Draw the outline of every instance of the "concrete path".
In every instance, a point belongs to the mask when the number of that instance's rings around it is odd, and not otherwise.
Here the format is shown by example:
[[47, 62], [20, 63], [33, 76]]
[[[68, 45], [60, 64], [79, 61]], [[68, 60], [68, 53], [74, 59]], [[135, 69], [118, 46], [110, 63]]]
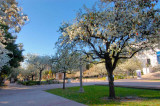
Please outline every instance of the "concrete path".
[[0, 105], [3, 106], [84, 106], [84, 105], [67, 99], [51, 94], [44, 91], [38, 90], [33, 90], [35, 91], [30, 91], [18, 92], [15, 94], [10, 95], [6, 95], [2, 97], [0, 97]]
[[[52, 84], [48, 85], [32, 86], [26, 86], [11, 84], [10, 86], [3, 88], [0, 89], [0, 106], [85, 106], [84, 104], [78, 103], [74, 101], [66, 99], [62, 97], [45, 92], [44, 90], [58, 88], [62, 88], [62, 84]], [[79, 86], [79, 83], [70, 83], [65, 85], [67, 86], [65, 87], [78, 86]], [[86, 83], [83, 85], [91, 85], [98, 84], [93, 82], [91, 83]], [[102, 82], [100, 83], [104, 83], [106, 82]]]
[[[62, 88], [62, 84], [54, 84], [48, 85], [32, 86], [28, 87], [19, 85], [16, 85], [12, 84], [11, 86], [3, 88], [0, 88], [0, 106], [84, 106], [84, 105], [58, 96], [48, 93], [43, 90], [45, 90], [49, 89]], [[129, 87], [133, 87], [137, 86], [142, 87], [154, 87], [160, 89], [160, 82], [156, 81], [138, 80], [130, 80], [126, 79], [128, 80], [119, 80], [115, 81], [115, 85], [119, 85]], [[106, 85], [109, 83], [106, 81], [102, 81], [104, 82], [92, 82], [82, 83], [85, 85], [90, 85], [101, 84]], [[79, 86], [79, 83], [70, 83], [66, 84], [66, 87], [77, 86]]]

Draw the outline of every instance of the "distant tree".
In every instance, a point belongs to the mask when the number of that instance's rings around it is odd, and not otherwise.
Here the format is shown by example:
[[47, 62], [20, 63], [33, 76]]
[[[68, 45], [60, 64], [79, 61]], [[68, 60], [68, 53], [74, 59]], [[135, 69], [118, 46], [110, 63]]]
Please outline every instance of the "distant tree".
[[43, 77], [41, 78], [48, 80], [49, 70], [44, 70], [42, 74], [43, 74]]
[[159, 0], [102, 0], [102, 6], [98, 5], [98, 6], [91, 9], [85, 8], [85, 13], [79, 12], [74, 22], [70, 24], [71, 23], [64, 23], [61, 28], [62, 36], [60, 36], [61, 42], [62, 45], [73, 44], [77, 48], [83, 48], [83, 52], [89, 55], [95, 59], [100, 59], [104, 60], [106, 69], [108, 73], [109, 83], [109, 98], [111, 99], [115, 98], [115, 94], [113, 78], [113, 72], [116, 67], [118, 60], [123, 59], [127, 59], [131, 58], [138, 52], [144, 49], [150, 48], [154, 48], [157, 44], [159, 36], [158, 31], [160, 31], [160, 16], [159, 14], [160, 10], [154, 7]]
[[33, 82], [34, 78], [35, 77], [36, 77], [38, 71], [37, 70], [35, 66], [31, 64], [29, 64], [26, 69], [27, 72], [29, 77], [30, 77]]
[[56, 56], [51, 56], [49, 61], [49, 65], [51, 69], [52, 79], [53, 77], [53, 73], [56, 78], [56, 74], [58, 71], [58, 64], [57, 66], [58, 62], [58, 57]]
[[35, 68], [39, 71], [39, 81], [41, 85], [42, 71], [44, 71], [45, 70], [49, 63], [49, 61], [50, 57], [48, 56], [40, 56], [29, 54], [27, 56], [27, 61], [29, 64], [33, 64]]
[[141, 65], [142, 65], [140, 61], [136, 58], [135, 57], [131, 59], [129, 59], [123, 63], [119, 64], [118, 67], [122, 70], [130, 73], [130, 75], [132, 75], [133, 79], [136, 71], [136, 70], [140, 69], [141, 71], [142, 67]]
[[20, 67], [19, 69], [19, 73], [17, 77], [18, 78], [22, 80], [29, 80], [30, 78], [30, 71], [29, 71], [26, 69]]
[[90, 68], [84, 72], [84, 76], [87, 77], [101, 76], [107, 75], [107, 74], [104, 63], [98, 63], [100, 64], [95, 64]]
[[74, 52], [71, 52], [69, 48], [64, 48], [66, 49], [59, 49], [58, 51], [58, 55], [57, 55], [58, 57], [57, 66], [60, 73], [61, 71], [64, 75], [63, 80], [63, 89], [65, 89], [65, 84], [66, 74], [67, 72], [72, 70], [72, 71], [78, 67], [79, 62], [77, 61], [80, 61], [76, 59], [78, 59], [78, 54]]
[[12, 77], [14, 80], [14, 82], [18, 80], [17, 78], [20, 72], [20, 68], [10, 68], [10, 71], [11, 69], [9, 76], [8, 74], [8, 78], [10, 78], [10, 82]]

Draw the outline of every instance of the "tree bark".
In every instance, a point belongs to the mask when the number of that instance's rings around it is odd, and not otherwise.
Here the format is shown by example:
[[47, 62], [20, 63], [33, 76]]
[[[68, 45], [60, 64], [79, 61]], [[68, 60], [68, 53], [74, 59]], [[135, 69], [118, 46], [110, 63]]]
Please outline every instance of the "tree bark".
[[42, 74], [42, 70], [40, 70], [39, 77], [39, 83], [41, 86], [41, 80]]
[[65, 89], [65, 82], [66, 72], [64, 72], [63, 83], [63, 89]]
[[53, 80], [53, 71], [51, 74]]
[[56, 73], [54, 73], [55, 78], [56, 80]]
[[108, 72], [108, 76], [109, 84], [109, 99], [115, 99], [115, 93], [114, 84], [113, 73], [112, 72]]
[[2, 85], [2, 81], [3, 81], [1, 76], [1, 72], [0, 75], [0, 85]]
[[109, 59], [106, 59], [105, 62], [106, 69], [108, 73], [109, 89], [109, 99], [115, 99], [115, 94], [114, 83], [113, 74], [113, 70], [111, 62]]
[[0, 75], [0, 85], [2, 85], [3, 79], [3, 77], [2, 79]]
[[33, 76], [32, 74], [32, 82], [33, 80], [34, 74]]
[[132, 71], [132, 78], [134, 78], [134, 71]]

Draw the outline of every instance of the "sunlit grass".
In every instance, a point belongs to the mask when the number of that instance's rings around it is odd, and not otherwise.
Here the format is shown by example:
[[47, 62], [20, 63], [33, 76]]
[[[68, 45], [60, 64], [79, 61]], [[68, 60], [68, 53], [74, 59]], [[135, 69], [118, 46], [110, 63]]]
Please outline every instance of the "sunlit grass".
[[142, 105], [144, 106], [145, 105], [159, 106], [160, 104], [160, 91], [158, 90], [152, 90], [136, 89], [128, 88], [116, 87], [115, 89], [117, 98], [118, 97], [134, 96], [137, 97], [144, 98], [143, 100], [137, 101], [119, 102], [121, 101], [110, 101], [102, 99], [104, 97], [108, 97], [108, 90], [109, 90], [107, 86], [84, 86], [85, 93], [78, 93], [79, 87], [74, 87], [66, 88], [65, 90], [61, 89], [57, 89], [47, 90], [47, 92], [67, 98], [75, 101], [81, 103], [88, 105], [130, 105], [128, 106], [133, 105], [137, 106]]

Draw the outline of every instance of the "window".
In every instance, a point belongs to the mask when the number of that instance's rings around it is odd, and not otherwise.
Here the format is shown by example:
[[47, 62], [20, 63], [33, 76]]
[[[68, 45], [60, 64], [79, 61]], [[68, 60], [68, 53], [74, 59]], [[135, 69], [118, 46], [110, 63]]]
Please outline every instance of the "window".
[[147, 59], [147, 65], [148, 65], [152, 64], [150, 63], [150, 59]]

